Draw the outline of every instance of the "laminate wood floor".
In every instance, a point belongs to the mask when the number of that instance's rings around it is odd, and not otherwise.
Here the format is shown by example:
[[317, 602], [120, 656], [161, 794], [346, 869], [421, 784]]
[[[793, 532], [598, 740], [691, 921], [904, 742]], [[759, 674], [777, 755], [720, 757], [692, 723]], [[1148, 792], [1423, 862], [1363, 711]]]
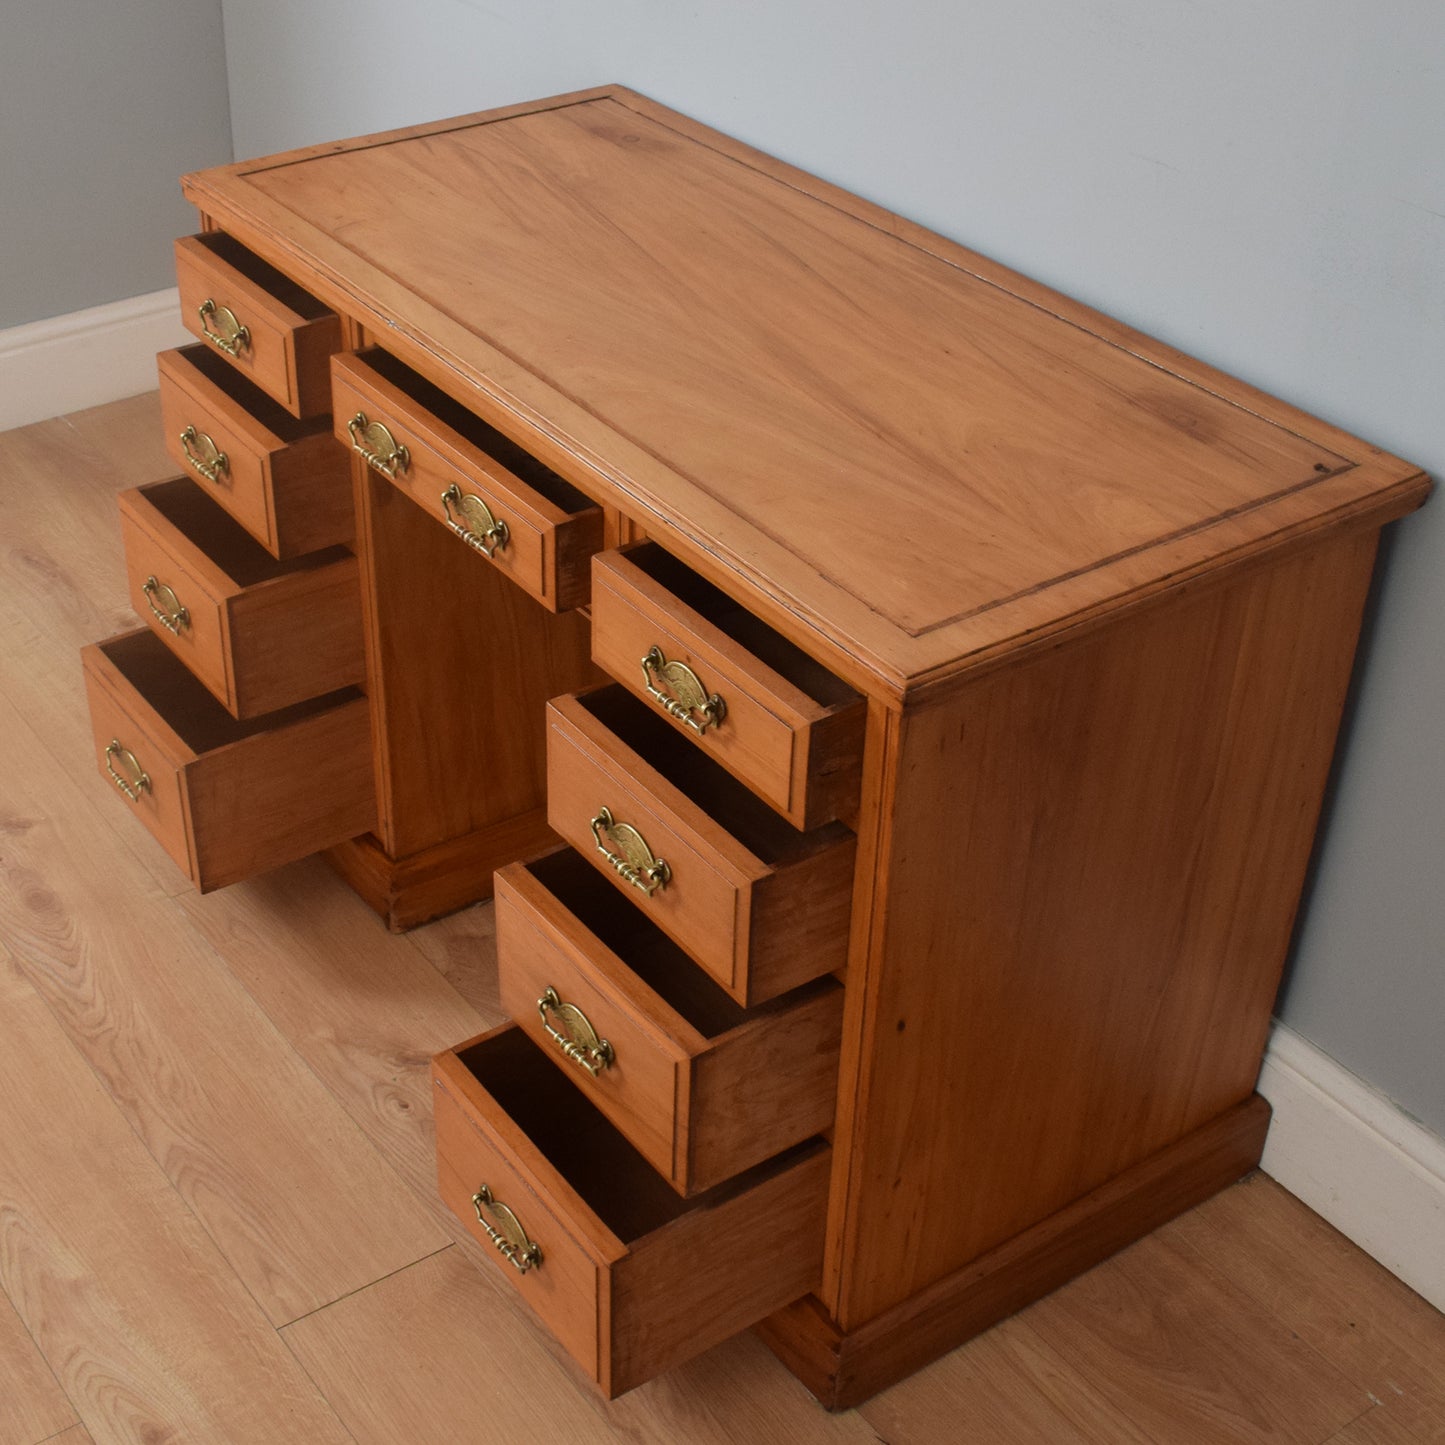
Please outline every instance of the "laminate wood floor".
[[94, 768], [77, 651], [82, 644], [136, 624], [126, 599], [114, 498], [120, 488], [168, 475], [153, 394], [0, 436], [0, 1292], [0, 1445], [82, 1443], [456, 1445], [619, 1439], [632, 1442], [887, 1442], [891, 1445], [1230, 1442], [1432, 1445], [1445, 1441], [1445, 1320], [1267, 1178], [1257, 1174], [856, 1411], [828, 1416], [755, 1339], [745, 1335], [609, 1406], [597, 1399], [435, 1200], [426, 1065], [431, 1052], [499, 1022], [491, 910], [481, 906], [397, 939], [316, 859], [201, 899]]

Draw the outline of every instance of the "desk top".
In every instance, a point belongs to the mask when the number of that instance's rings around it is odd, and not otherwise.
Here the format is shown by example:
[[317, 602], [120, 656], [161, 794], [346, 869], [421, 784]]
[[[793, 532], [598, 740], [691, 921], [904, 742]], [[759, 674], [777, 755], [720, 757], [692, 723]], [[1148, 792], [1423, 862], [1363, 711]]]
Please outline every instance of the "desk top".
[[480, 390], [488, 419], [526, 446], [539, 436], [572, 460], [571, 480], [629, 516], [867, 691], [894, 698], [1233, 562], [1340, 523], [1378, 523], [1420, 504], [1429, 482], [1412, 467], [920, 228], [621, 88], [612, 87], [197, 173], [182, 184], [205, 215], [282, 264], [416, 368], [461, 397]]

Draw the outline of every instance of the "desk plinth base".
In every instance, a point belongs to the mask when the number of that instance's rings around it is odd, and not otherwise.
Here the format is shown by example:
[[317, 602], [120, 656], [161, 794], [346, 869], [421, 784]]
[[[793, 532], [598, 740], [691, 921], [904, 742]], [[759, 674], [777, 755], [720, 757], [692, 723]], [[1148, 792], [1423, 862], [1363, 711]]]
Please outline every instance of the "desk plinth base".
[[394, 860], [373, 835], [367, 834], [326, 851], [325, 857], [335, 870], [385, 921], [391, 932], [402, 932], [492, 896], [494, 870], [519, 858], [530, 857], [556, 846], [558, 839], [546, 825], [545, 810], [539, 809]]
[[844, 1332], [815, 1297], [806, 1297], [758, 1324], [756, 1333], [827, 1408], [837, 1410], [855, 1406], [1080, 1274], [1247, 1174], [1260, 1161], [1270, 1116], [1269, 1105], [1257, 1093], [1209, 1123], [1022, 1234], [853, 1330]]

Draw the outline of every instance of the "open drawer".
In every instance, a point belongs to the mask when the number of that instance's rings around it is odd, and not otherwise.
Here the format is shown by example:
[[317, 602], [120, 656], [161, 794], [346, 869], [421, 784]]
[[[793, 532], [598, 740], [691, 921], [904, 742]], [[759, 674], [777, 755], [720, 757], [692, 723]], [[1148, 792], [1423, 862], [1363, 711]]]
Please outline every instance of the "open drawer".
[[375, 348], [334, 358], [335, 434], [362, 458], [551, 611], [565, 611], [587, 603], [591, 557], [602, 544], [603, 514], [599, 506], [516, 444], [385, 351]]
[[806, 829], [834, 818], [853, 819], [858, 805], [865, 712], [863, 700], [831, 672], [656, 544], [650, 542], [600, 554], [594, 559], [592, 610], [594, 660], [797, 827]]
[[681, 1194], [698, 1193], [833, 1125], [844, 991], [833, 979], [817, 981], [755, 1010], [743, 1010], [576, 853], [566, 848], [499, 870], [494, 880], [501, 1005]]
[[330, 408], [328, 359], [340, 346], [340, 320], [322, 302], [225, 232], [215, 231], [176, 240], [175, 260], [183, 324], [297, 418], [325, 414]]
[[376, 826], [368, 701], [353, 687], [246, 722], [235, 720], [155, 635], [143, 628], [81, 650], [99, 768], [174, 860], [204, 893], [368, 832]]
[[855, 836], [836, 821], [801, 834], [627, 691], [611, 685], [582, 694], [552, 700], [547, 709], [548, 824], [680, 946], [738, 1003], [751, 1007], [846, 965], [855, 847]]
[[609, 1399], [707, 1349], [820, 1286], [830, 1149], [815, 1140], [707, 1194], [683, 1201], [517, 1027], [508, 1025], [435, 1057], [433, 1071], [439, 1186], [444, 1201], [467, 1224], [490, 1260]]
[[140, 616], [236, 718], [249, 718], [365, 681], [365, 659], [357, 558], [340, 546], [290, 562], [279, 562], [190, 481], [181, 478], [128, 490], [118, 498], [131, 602]]
[[178, 465], [188, 469], [205, 491], [277, 558], [288, 558], [337, 544], [351, 544], [354, 534], [354, 508], [350, 461], [325, 422], [299, 422], [217, 356], [198, 345], [159, 353], [158, 364], [162, 421], [166, 448]]

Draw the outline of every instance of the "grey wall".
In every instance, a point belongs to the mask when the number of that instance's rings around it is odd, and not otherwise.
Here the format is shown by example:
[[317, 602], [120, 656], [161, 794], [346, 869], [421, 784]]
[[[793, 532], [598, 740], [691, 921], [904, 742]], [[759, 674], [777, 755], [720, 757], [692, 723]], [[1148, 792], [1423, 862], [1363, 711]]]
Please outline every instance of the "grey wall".
[[[617, 79], [955, 237], [1445, 475], [1445, 7], [1436, 0], [978, 0], [967, 5], [921, 0], [739, 0], [711, 6], [664, 0], [411, 0], [223, 0], [237, 154], [254, 154]], [[1445, 497], [1396, 529], [1314, 886], [1281, 1010], [1291, 1025], [1445, 1134], [1445, 760]]]
[[175, 179], [184, 171], [232, 158], [220, 0], [20, 0], [5, 7], [0, 42], [0, 329], [172, 286], [171, 238], [194, 229], [194, 212], [182, 202]]

